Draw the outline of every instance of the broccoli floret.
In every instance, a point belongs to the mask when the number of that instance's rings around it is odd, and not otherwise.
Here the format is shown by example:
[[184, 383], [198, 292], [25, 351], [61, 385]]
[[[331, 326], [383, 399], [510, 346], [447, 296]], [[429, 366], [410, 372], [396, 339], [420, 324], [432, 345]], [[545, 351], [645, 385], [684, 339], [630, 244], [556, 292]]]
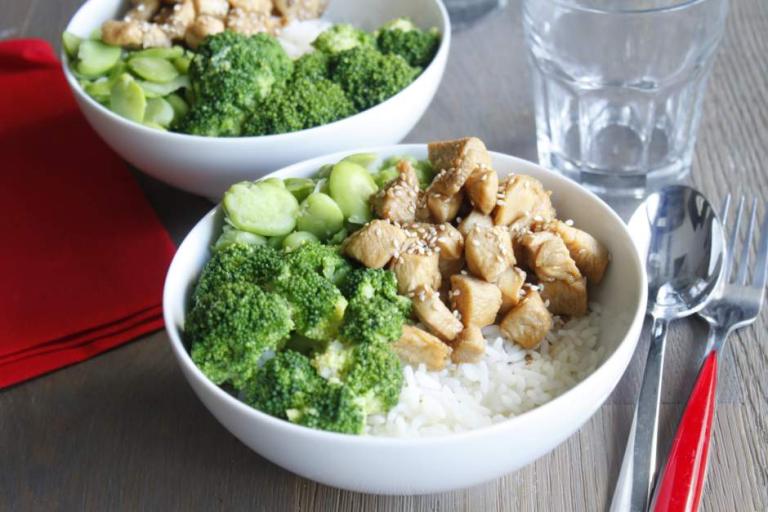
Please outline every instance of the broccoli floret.
[[385, 343], [397, 340], [402, 334], [402, 327], [408, 315], [403, 307], [406, 301], [410, 310], [410, 302], [407, 298], [402, 302], [394, 302], [384, 297], [378, 295], [366, 300], [356, 299], [349, 302], [339, 336], [344, 340], [351, 343]]
[[261, 357], [268, 351], [278, 349], [287, 338], [293, 326], [290, 307], [286, 300], [276, 294], [264, 291], [256, 285], [241, 281], [221, 284], [208, 292], [198, 296], [186, 319], [185, 332], [191, 344], [191, 356], [196, 365], [216, 384], [229, 383], [239, 389], [255, 375]]
[[248, 113], [275, 88], [283, 85], [289, 78], [292, 72], [293, 63], [274, 37], [266, 34], [247, 36], [230, 31], [209, 36], [200, 46], [189, 68], [191, 100], [190, 110], [176, 128], [187, 133], [214, 136], [236, 136], [242, 134], [242, 125]]
[[315, 81], [329, 78], [329, 70], [330, 58], [326, 53], [319, 51], [313, 51], [303, 55], [294, 61], [294, 69], [292, 79], [295, 81], [304, 79]]
[[351, 265], [340, 253], [338, 247], [312, 242], [303, 244], [296, 249], [288, 253], [285, 258], [287, 264], [294, 268], [299, 268], [312, 270], [318, 273], [335, 284], [339, 284], [352, 269]]
[[329, 54], [334, 54], [360, 46], [373, 47], [374, 43], [373, 36], [348, 24], [336, 24], [326, 30], [319, 35], [312, 44], [316, 50]]
[[321, 342], [334, 338], [337, 334], [344, 317], [347, 301], [333, 283], [312, 270], [299, 268], [291, 268], [289, 272], [278, 279], [274, 284], [275, 290], [288, 300], [293, 310], [293, 319], [298, 333], [307, 338]]
[[398, 55], [392, 54], [385, 55], [374, 48], [361, 46], [344, 51], [335, 56], [331, 78], [341, 86], [355, 106], [360, 111], [370, 108], [382, 102], [396, 94], [412, 82], [419, 73], [421, 69], [410, 66], [407, 61]]
[[346, 275], [340, 285], [340, 290], [347, 299], [352, 300], [360, 299], [364, 301], [375, 296], [381, 296], [395, 302], [400, 302], [404, 300], [409, 302], [407, 298], [398, 295], [397, 281], [393, 272], [382, 269], [375, 269], [359, 268], [351, 271]]
[[256, 246], [239, 243], [234, 243], [215, 250], [203, 269], [194, 293], [194, 302], [225, 284], [236, 282], [244, 282], [249, 284], [262, 285], [269, 282], [282, 272], [284, 265], [281, 254], [269, 246]]
[[330, 123], [349, 116], [355, 113], [354, 105], [347, 97], [339, 85], [326, 79], [314, 80], [301, 78], [284, 87], [278, 88], [258, 107], [246, 122], [243, 131], [249, 135], [263, 135], [285, 133], [306, 129]]
[[376, 42], [380, 51], [385, 54], [397, 54], [404, 58], [411, 66], [424, 68], [432, 61], [440, 43], [440, 32], [435, 28], [425, 31], [421, 30], [408, 19], [400, 18], [386, 24], [376, 33]]

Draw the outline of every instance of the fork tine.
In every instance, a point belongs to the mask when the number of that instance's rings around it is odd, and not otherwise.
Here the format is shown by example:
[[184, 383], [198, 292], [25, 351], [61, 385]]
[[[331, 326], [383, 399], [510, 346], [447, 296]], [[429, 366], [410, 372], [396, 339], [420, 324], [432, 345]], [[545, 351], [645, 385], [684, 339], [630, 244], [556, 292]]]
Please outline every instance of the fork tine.
[[729, 254], [728, 258], [729, 260], [725, 270], [724, 283], [729, 283], [731, 274], [734, 269], [735, 264], [734, 263], [735, 260], [733, 256], [734, 250], [738, 239], [739, 229], [745, 201], [745, 197], [742, 195], [738, 204], [734, 225], [731, 231], [728, 243], [728, 249], [727, 253]]
[[756, 257], [756, 264], [755, 273], [753, 281], [753, 287], [757, 288], [762, 291], [765, 287], [768, 276], [768, 212], [766, 212], [761, 229], [758, 251]]
[[731, 200], [732, 198], [731, 193], [728, 193], [725, 198], [721, 209], [720, 218], [722, 226], [726, 227], [727, 223], [728, 215], [730, 207]]
[[752, 206], [751, 211], [747, 234], [739, 263], [739, 271], [735, 282], [746, 286], [748, 271], [749, 255], [752, 244], [752, 238], [753, 238], [756, 221], [757, 207], [757, 200], [755, 197], [752, 202]]

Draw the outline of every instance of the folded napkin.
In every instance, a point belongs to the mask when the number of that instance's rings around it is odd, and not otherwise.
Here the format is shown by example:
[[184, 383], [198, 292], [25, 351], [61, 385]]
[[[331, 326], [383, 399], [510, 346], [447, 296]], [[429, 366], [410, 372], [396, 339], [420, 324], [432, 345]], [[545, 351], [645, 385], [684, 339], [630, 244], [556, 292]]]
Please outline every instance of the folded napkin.
[[164, 274], [176, 249], [124, 163], [94, 134], [77, 108], [52, 48], [42, 40], [0, 41], [0, 203], [4, 207], [0, 219], [0, 388], [5, 387], [83, 360], [162, 327], [161, 296]]

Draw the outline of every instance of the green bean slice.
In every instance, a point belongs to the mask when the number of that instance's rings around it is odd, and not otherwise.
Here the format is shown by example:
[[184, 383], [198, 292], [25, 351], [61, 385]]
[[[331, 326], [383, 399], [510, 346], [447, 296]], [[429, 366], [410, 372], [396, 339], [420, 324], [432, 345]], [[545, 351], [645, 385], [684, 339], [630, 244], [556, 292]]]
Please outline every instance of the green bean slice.
[[348, 236], [349, 232], [347, 228], [343, 228], [336, 233], [328, 240], [328, 244], [333, 245], [338, 245], [342, 243]]
[[367, 169], [357, 164], [347, 161], [342, 161], [333, 166], [329, 179], [330, 194], [341, 209], [345, 217], [351, 222], [358, 224], [363, 224], [371, 219], [371, 211], [369, 202], [370, 196], [379, 189]]
[[238, 244], [256, 246], [260, 246], [266, 244], [267, 242], [266, 238], [255, 234], [236, 229], [228, 225], [224, 225], [222, 232], [212, 248], [215, 250], [219, 250], [223, 248], [234, 244]]
[[144, 123], [154, 123], [167, 128], [173, 122], [175, 114], [172, 105], [164, 99], [160, 98], [154, 98], [147, 101], [144, 117]]
[[267, 184], [281, 188], [285, 189], [286, 188], [284, 183], [282, 179], [275, 177], [272, 177], [261, 180], [260, 183]]
[[163, 98], [170, 104], [174, 111], [174, 120], [181, 118], [185, 116], [189, 110], [189, 105], [180, 95], [173, 93]]
[[179, 90], [180, 89], [189, 87], [189, 78], [184, 75], [180, 75], [172, 81], [162, 84], [145, 81], [137, 81], [142, 88], [148, 98], [164, 97]]
[[297, 220], [297, 229], [309, 232], [322, 240], [327, 238], [342, 229], [344, 222], [344, 215], [338, 204], [329, 196], [323, 193], [316, 192], [309, 195], [301, 204]]
[[121, 116], [137, 122], [143, 121], [147, 104], [145, 96], [143, 91], [139, 85], [129, 74], [125, 73], [117, 79], [112, 88], [110, 96], [110, 109], [114, 112]]
[[110, 101], [112, 85], [108, 79], [100, 79], [93, 82], [88, 82], [83, 85], [85, 92], [98, 102], [104, 104], [108, 103]]
[[70, 32], [66, 31], [62, 35], [62, 45], [66, 53], [69, 58], [73, 58], [77, 57], [78, 53], [79, 47], [82, 41], [82, 38]]
[[78, 72], [86, 76], [93, 77], [98, 77], [108, 72], [120, 59], [122, 50], [118, 47], [108, 45], [99, 41], [91, 40], [85, 40], [80, 43], [78, 50], [78, 59], [77, 68]]
[[302, 201], [315, 190], [315, 183], [313, 180], [305, 178], [285, 178], [284, 183], [285, 187], [295, 196], [298, 201]]
[[172, 62], [180, 74], [187, 74], [191, 63], [191, 58], [184, 56], [180, 56], [173, 59], [172, 58]]
[[374, 175], [374, 179], [379, 187], [382, 188], [395, 179], [399, 176], [399, 172], [397, 171], [396, 167], [388, 167], [390, 168], [383, 169]]
[[173, 46], [169, 48], [150, 48], [134, 52], [130, 56], [131, 59], [138, 58], [157, 58], [170, 60], [184, 56], [184, 49], [180, 46]]
[[234, 185], [224, 194], [223, 205], [231, 223], [236, 228], [263, 236], [277, 236], [286, 235], [294, 229], [299, 208], [298, 202], [292, 194], [285, 189], [264, 182], [241, 182]]
[[302, 231], [295, 231], [282, 240], [282, 247], [287, 251], [291, 251], [297, 248], [301, 245], [310, 242], [319, 242], [319, 239], [315, 235], [310, 232]]
[[367, 168], [378, 158], [378, 155], [374, 153], [357, 153], [345, 157], [342, 161], [352, 162]]
[[281, 249], [282, 248], [282, 244], [286, 237], [288, 236], [274, 236], [276, 237], [271, 237], [267, 238], [267, 245], [268, 245], [273, 248], [277, 249]]
[[151, 82], [164, 84], [172, 81], [179, 76], [179, 72], [173, 64], [166, 59], [150, 57], [135, 57], [128, 60], [128, 65], [131, 70], [141, 78], [145, 79]]

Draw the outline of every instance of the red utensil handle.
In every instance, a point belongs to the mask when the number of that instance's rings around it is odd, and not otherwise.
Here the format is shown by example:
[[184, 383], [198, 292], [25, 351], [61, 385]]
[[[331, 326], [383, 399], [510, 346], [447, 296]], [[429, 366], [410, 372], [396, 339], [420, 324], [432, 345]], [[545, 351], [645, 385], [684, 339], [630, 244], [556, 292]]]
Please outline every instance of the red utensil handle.
[[651, 509], [655, 512], [693, 512], [698, 510], [705, 479], [713, 416], [715, 407], [717, 379], [717, 352], [712, 351], [705, 360], [701, 368], [677, 430], [664, 471], [658, 482], [655, 497]]

